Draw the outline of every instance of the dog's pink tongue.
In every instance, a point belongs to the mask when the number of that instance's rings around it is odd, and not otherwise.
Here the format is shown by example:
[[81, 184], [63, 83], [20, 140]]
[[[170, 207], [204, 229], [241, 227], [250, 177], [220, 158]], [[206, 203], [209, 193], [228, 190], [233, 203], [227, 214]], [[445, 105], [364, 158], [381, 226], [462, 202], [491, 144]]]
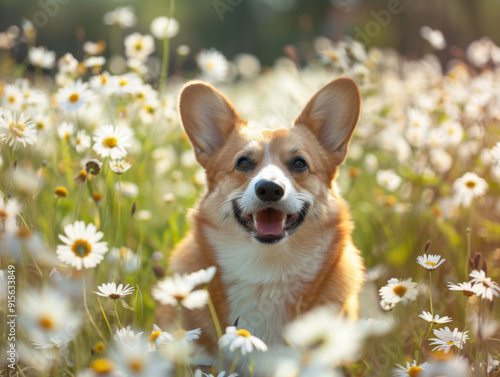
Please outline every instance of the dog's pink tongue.
[[282, 213], [276, 210], [272, 209], [268, 209], [257, 212], [256, 217], [256, 229], [259, 234], [264, 235], [272, 235], [277, 236], [282, 233], [283, 215]]

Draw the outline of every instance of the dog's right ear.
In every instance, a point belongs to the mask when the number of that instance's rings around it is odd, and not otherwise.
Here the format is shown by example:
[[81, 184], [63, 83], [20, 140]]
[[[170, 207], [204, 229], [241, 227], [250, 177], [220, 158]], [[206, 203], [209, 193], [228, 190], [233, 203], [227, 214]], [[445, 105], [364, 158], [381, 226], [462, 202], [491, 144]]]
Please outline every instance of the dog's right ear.
[[235, 126], [243, 126], [247, 123], [240, 116], [226, 97], [212, 86], [199, 81], [194, 81], [185, 85], [181, 91], [179, 98], [179, 112], [183, 126], [194, 148], [197, 160], [204, 168], [208, 167], [211, 157], [223, 146], [229, 135]]

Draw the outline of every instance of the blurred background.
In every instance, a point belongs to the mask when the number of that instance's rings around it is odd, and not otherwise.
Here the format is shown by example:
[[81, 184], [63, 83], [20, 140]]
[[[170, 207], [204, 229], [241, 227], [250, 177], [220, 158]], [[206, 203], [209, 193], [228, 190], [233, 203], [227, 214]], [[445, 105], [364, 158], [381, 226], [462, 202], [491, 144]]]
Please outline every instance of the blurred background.
[[[191, 54], [185, 62], [187, 68], [195, 65], [194, 54], [202, 48], [214, 47], [230, 58], [239, 53], [246, 52], [256, 55], [264, 66], [270, 65], [283, 54], [283, 48], [288, 44], [294, 44], [302, 61], [312, 52], [311, 43], [315, 37], [321, 35], [337, 40], [343, 35], [348, 35], [370, 46], [392, 46], [410, 58], [422, 56], [429, 47], [419, 34], [420, 28], [425, 25], [443, 31], [448, 47], [437, 53], [442, 62], [449, 61], [451, 57], [458, 57], [470, 42], [487, 35], [496, 43], [500, 45], [500, 35], [498, 31], [498, 16], [500, 12], [500, 2], [495, 0], [314, 0], [184, 0], [175, 2], [174, 16], [180, 23], [180, 33], [171, 41], [173, 49], [183, 43], [191, 48]], [[112, 36], [112, 28], [103, 23], [103, 14], [120, 6], [133, 6], [139, 20], [136, 25], [123, 31], [123, 36], [135, 31], [148, 34], [150, 22], [157, 16], [168, 15], [170, 0], [22, 0], [0, 0], [0, 32], [13, 24], [20, 25], [23, 18], [33, 21], [38, 30], [37, 43], [57, 52], [58, 57], [68, 51], [78, 59], [83, 58], [82, 45], [85, 40], [95, 41], [103, 39], [115, 46], [115, 51], [123, 48], [123, 42], [117, 43], [121, 36]], [[26, 54], [25, 43], [16, 52], [18, 60], [22, 60]]]

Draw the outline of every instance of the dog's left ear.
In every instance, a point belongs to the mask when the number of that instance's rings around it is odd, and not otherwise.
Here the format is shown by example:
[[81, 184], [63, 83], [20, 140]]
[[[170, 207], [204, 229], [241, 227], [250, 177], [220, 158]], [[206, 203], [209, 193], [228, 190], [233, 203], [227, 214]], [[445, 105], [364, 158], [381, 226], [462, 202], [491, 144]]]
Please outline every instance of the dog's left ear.
[[344, 161], [347, 151], [348, 144], [358, 120], [360, 112], [360, 94], [357, 86], [355, 82], [348, 78], [339, 78], [331, 82], [318, 91], [311, 99], [294, 122], [295, 127], [300, 127], [304, 126], [309, 128], [317, 138], [321, 144], [332, 157], [335, 164], [339, 165]]

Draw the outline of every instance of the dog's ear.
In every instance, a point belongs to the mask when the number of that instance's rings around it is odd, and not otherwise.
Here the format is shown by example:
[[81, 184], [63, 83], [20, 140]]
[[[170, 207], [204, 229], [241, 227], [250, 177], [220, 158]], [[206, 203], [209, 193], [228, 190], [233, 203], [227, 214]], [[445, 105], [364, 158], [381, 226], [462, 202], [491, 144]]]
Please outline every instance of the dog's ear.
[[295, 126], [304, 127], [308, 127], [317, 138], [324, 148], [329, 152], [333, 159], [333, 162], [337, 165], [341, 164], [345, 158], [349, 141], [359, 118], [360, 108], [360, 94], [357, 85], [353, 80], [346, 78], [339, 78], [331, 82], [318, 91], [311, 99], [294, 122]]
[[211, 161], [210, 159], [224, 144], [227, 138], [235, 126], [244, 126], [245, 122], [224, 95], [211, 86], [199, 81], [194, 81], [185, 85], [180, 94], [179, 99], [179, 112], [183, 126], [193, 146], [198, 162], [206, 169]]

